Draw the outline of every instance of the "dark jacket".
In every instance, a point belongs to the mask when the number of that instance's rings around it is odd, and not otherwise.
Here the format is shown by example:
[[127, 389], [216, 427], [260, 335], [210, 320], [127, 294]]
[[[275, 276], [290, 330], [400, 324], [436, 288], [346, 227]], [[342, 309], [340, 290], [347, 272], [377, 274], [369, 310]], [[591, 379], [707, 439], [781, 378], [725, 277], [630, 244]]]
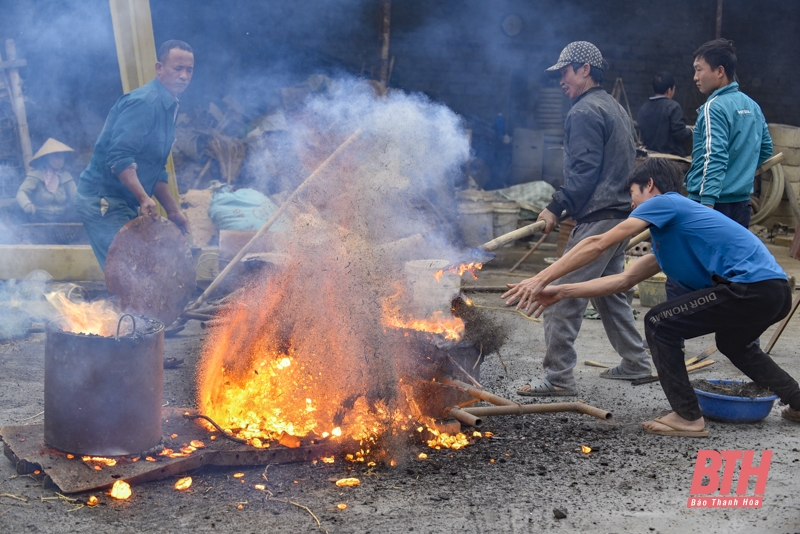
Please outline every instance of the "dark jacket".
[[677, 102], [662, 95], [657, 95], [649, 99], [640, 109], [637, 120], [644, 146], [650, 151], [681, 156], [685, 156], [684, 141], [692, 135], [692, 131], [685, 125], [683, 110]]
[[626, 218], [631, 210], [631, 200], [626, 183], [635, 163], [635, 152], [633, 126], [632, 122], [619, 103], [600, 87], [594, 87], [581, 95], [573, 104], [565, 120], [564, 157], [564, 184], [553, 196], [553, 200], [547, 209], [559, 216], [563, 209], [579, 223], [590, 222], [607, 219]]
[[90, 197], [111, 197], [123, 199], [133, 209], [139, 208], [139, 203], [134, 196], [119, 179], [117, 174], [135, 162], [137, 166], [137, 176], [146, 193], [151, 197], [158, 181], [168, 182], [165, 166], [175, 137], [175, 120], [177, 101], [158, 80], [154, 80], [119, 98], [110, 111], [103, 129], [95, 145], [89, 167], [81, 174], [78, 188], [82, 195]]

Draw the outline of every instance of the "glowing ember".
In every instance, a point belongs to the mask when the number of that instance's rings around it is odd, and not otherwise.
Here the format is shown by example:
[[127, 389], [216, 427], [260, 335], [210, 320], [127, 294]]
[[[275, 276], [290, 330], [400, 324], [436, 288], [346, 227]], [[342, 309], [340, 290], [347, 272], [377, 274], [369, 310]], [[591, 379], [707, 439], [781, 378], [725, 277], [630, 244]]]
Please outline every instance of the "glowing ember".
[[345, 510], [347, 508], [347, 504], [343, 503], [339, 503], [341, 504], [337, 504], [337, 508], [340, 510]]
[[98, 503], [98, 498], [93, 495], [88, 498], [86, 503], [88, 507], [93, 507], [97, 505]]
[[181, 491], [186, 490], [190, 488], [192, 484], [192, 477], [185, 477], [181, 478], [175, 482], [174, 487], [177, 490]]
[[328, 457], [323, 457], [322, 460], [323, 463], [332, 464], [335, 462], [335, 458], [332, 456]]
[[483, 437], [481, 432], [477, 431], [473, 431], [473, 437], [474, 437], [478, 438]]
[[447, 433], [437, 431], [436, 429], [428, 428], [428, 430], [434, 437], [426, 442], [430, 448], [436, 449], [447, 448], [455, 450], [465, 447], [470, 444], [466, 435], [460, 432], [452, 436]]
[[254, 487], [254, 489], [261, 491], [265, 491], [266, 488], [265, 485], [261, 484], [255, 484]]
[[67, 459], [73, 459], [76, 457], [72, 454], [68, 454], [66, 455]]
[[113, 485], [111, 489], [108, 493], [108, 495], [115, 499], [120, 500], [125, 500], [131, 497], [132, 493], [130, 485], [126, 482], [121, 480], [117, 480]]
[[425, 453], [419, 453], [418, 458], [423, 460], [428, 458], [428, 455]]
[[331, 435], [332, 435], [335, 437], [340, 437], [342, 434], [341, 430], [338, 426], [331, 431]]
[[146, 459], [145, 460], [149, 462], [156, 462], [156, 459], [150, 456], [148, 456], [144, 458]]
[[241, 478], [245, 476], [245, 474], [240, 472], [233, 474], [234, 479], [235, 478]]
[[592, 451], [591, 447], [583, 445], [581, 447], [581, 451], [586, 454], [588, 454]]
[[489, 438], [493, 437], [494, 434], [492, 432], [486, 431], [488, 432], [484, 432], [484, 437]]
[[[82, 334], [93, 334], [107, 337], [116, 335], [120, 314], [104, 301], [97, 301], [89, 303], [85, 302], [76, 303], [66, 298], [65, 294], [61, 292], [54, 292], [45, 295], [47, 299], [56, 309], [63, 319], [60, 325], [64, 331]], [[128, 321], [124, 321], [119, 330], [121, 335], [126, 334], [130, 331], [130, 325]]]
[[356, 478], [343, 478], [345, 479], [340, 479], [336, 481], [336, 486], [341, 487], [354, 487], [360, 485], [360, 480]]
[[157, 454], [160, 456], [168, 456], [174, 453], [173, 449], [168, 448], [164, 448], [160, 453]]
[[[474, 262], [470, 263], [461, 264], [456, 266], [451, 266], [447, 269], [450, 273], [455, 274], [462, 277], [464, 273], [468, 272], [472, 275], [474, 279], [478, 279], [476, 272], [482, 268], [482, 263], [478, 262]], [[444, 270], [438, 270], [434, 275], [437, 281], [440, 281], [444, 274]]]
[[196, 440], [191, 440], [189, 445], [197, 449], [206, 447], [205, 446], [205, 445], [202, 441]]

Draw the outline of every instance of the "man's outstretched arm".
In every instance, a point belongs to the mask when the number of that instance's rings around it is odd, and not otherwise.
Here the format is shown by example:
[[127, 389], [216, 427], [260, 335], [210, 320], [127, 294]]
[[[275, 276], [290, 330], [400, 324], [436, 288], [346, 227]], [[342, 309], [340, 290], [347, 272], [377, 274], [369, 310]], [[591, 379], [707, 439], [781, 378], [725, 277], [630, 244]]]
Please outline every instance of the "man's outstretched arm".
[[503, 294], [501, 298], [507, 298], [506, 305], [510, 306], [517, 302], [517, 309], [528, 308], [542, 289], [553, 281], [590, 263], [600, 257], [609, 248], [618, 244], [631, 236], [639, 234], [648, 227], [649, 223], [643, 220], [634, 218], [629, 218], [604, 234], [587, 238], [580, 242], [565, 255], [552, 265], [533, 277], [516, 284], [509, 284], [510, 290]]
[[525, 309], [526, 313], [539, 317], [545, 308], [565, 298], [592, 298], [610, 295], [626, 291], [638, 283], [657, 274], [660, 268], [654, 255], [648, 254], [635, 262], [622, 273], [615, 275], [602, 277], [585, 282], [552, 286], [545, 287]]

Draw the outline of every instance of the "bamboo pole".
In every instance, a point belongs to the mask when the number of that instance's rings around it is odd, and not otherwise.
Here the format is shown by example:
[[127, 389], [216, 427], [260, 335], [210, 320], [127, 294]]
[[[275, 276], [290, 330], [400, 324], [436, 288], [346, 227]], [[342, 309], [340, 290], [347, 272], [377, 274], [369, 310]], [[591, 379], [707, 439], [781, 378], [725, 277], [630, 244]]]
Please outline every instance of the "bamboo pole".
[[310, 183], [325, 171], [332, 161], [341, 153], [351, 146], [356, 139], [361, 135], [362, 131], [360, 129], [355, 132], [330, 155], [312, 174], [308, 176], [265, 223], [251, 239], [234, 257], [223, 270], [217, 276], [203, 293], [195, 302], [190, 304], [186, 309], [190, 311], [195, 309], [206, 300], [211, 293], [217, 288], [244, 256], [258, 239], [264, 234], [287, 209], [291, 202], [307, 188]]
[[576, 402], [536, 404], [516, 404], [512, 406], [497, 406], [487, 407], [465, 408], [463, 411], [476, 416], [520, 415], [537, 413], [574, 412], [580, 413], [606, 420], [613, 418], [610, 412], [589, 405], [581, 401]]
[[479, 389], [457, 380], [444, 378], [441, 383], [456, 387], [477, 398], [498, 406], [515, 406], [517, 403], [491, 393], [482, 389]]
[[545, 229], [546, 225], [546, 222], [542, 220], [500, 236], [478, 247], [482, 250], [490, 252], [498, 249], [511, 242], [531, 235]]
[[[21, 149], [23, 157], [23, 161], [26, 173], [30, 171], [30, 162], [32, 158], [32, 151], [23, 93], [22, 92], [22, 83], [17, 68], [12, 67], [7, 70], [8, 74], [9, 85], [8, 90], [17, 123]], [[10, 63], [17, 59], [15, 43], [11, 38], [5, 41], [6, 58]]]
[[535, 252], [545, 239], [547, 236], [547, 234], [543, 234], [541, 237], [527, 253], [509, 270], [509, 274], [513, 272], [526, 260]]

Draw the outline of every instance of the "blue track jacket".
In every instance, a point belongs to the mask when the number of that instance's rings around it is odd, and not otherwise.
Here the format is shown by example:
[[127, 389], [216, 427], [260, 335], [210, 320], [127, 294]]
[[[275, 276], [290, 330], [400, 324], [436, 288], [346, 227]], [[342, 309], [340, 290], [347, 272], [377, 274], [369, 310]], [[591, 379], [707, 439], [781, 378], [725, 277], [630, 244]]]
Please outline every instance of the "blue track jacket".
[[765, 119], [759, 106], [750, 98], [738, 90], [739, 84], [734, 82], [713, 92], [704, 105], [699, 108], [693, 139], [692, 165], [686, 176], [686, 188], [689, 194], [689, 198], [711, 206], [717, 203], [730, 203], [748, 200], [753, 190], [753, 181], [756, 168], [772, 155], [773, 147]]

